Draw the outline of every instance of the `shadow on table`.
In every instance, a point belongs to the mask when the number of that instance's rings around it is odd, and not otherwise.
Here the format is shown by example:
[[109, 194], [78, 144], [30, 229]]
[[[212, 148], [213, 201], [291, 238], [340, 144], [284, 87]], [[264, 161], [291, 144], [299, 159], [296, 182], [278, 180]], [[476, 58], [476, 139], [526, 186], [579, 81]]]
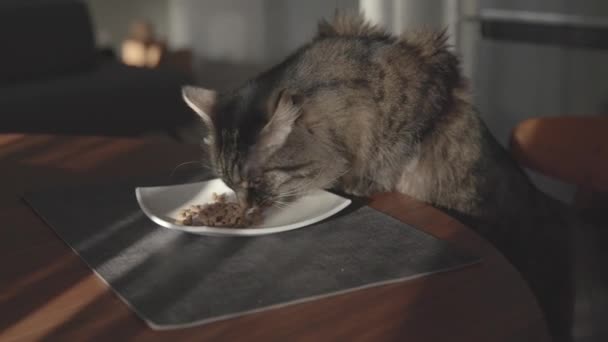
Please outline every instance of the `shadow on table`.
[[[403, 336], [439, 337], [452, 336], [452, 340], [473, 341], [483, 337], [490, 338], [502, 332], [521, 330], [525, 328], [509, 326], [518, 316], [535, 314], [519, 312], [522, 297], [534, 301], [520, 282], [517, 273], [504, 264], [502, 257], [483, 246], [484, 263], [470, 268], [431, 276], [407, 282], [408, 291], [403, 292], [404, 284], [394, 284], [337, 296], [320, 301], [305, 303], [216, 323], [206, 329], [219, 338], [246, 335], [259, 338], [294, 337], [287, 332], [297, 332], [296, 337], [314, 336], [316, 330], [336, 339], [357, 333], [365, 340], [397, 340]], [[55, 255], [50, 256], [40, 249], [40, 259], [35, 259], [16, 279], [21, 286], [3, 292], [1, 306], [11, 308], [10, 318], [2, 320], [0, 327], [3, 332], [18, 322], [26, 321], [30, 315], [91, 274], [70, 250], [52, 247]], [[177, 336], [193, 336], [190, 329], [153, 334], [141, 321], [134, 320], [133, 315], [114, 295], [106, 293], [73, 315], [71, 319], [47, 334], [47, 340], [56, 339], [85, 331], [87, 326], [100, 338], [140, 336], [157, 336], [161, 339]], [[146, 157], [155, 160], [156, 151], [135, 156], [133, 149], [121, 153], [119, 145], [105, 156], [95, 161], [93, 168], [72, 169], [68, 171], [54, 165], [52, 159], [45, 165], [0, 169], [1, 177], [17, 177], [12, 170], [19, 170], [21, 179], [31, 180], [29, 188], [52, 183], [49, 179], [56, 179], [58, 183], [70, 184], [89, 180], [92, 176], [107, 179], [129, 175], [128, 169], [121, 166], [139, 164], [139, 171], [150, 163], [153, 170], [154, 162], [145, 162]], [[41, 139], [34, 144], [18, 139], [13, 143], [0, 148], [0, 162], [4, 165], [19, 163], [35, 154], [44, 154], [65, 144]], [[424, 222], [424, 215], [435, 215], [428, 210], [415, 207], [403, 209], [410, 223], [415, 226], [417, 218]], [[452, 241], [467, 241], [472, 237], [464, 230], [446, 230], [438, 237]], [[492, 321], [480, 326], [479, 321], [498, 308], [504, 308]], [[287, 328], [283, 330], [265, 329], [262, 324], [272, 319], [272, 326]], [[113, 312], [118, 309], [113, 316], [99, 317], [100, 312]], [[164, 301], [165, 306], [180, 295], [176, 294]], [[438, 321], [447, 324], [439, 329], [432, 323]], [[463, 314], [463, 308], [479, 311]], [[493, 272], [492, 267], [506, 271], [501, 273]], [[301, 331], [305, 327], [315, 327], [311, 331]], [[36, 179], [42, 174], [49, 178], [43, 180]], [[470, 246], [474, 252], [480, 246]], [[64, 278], [59, 282], [53, 282], [58, 277]], [[482, 274], [480, 268], [491, 275]], [[442, 224], [450, 225], [448, 219]], [[13, 222], [16, 228], [20, 222]], [[134, 236], [133, 243], [139, 239]]]
[[[194, 156], [193, 149], [184, 148], [184, 153], [173, 153], [160, 161], [155, 154], [163, 152], [148, 148], [146, 143], [123, 139], [117, 144], [112, 144], [102, 138], [59, 138], [48, 136], [30, 136], [15, 134], [2, 136], [0, 140], [0, 177], [3, 181], [3, 188], [0, 197], [0, 214], [3, 218], [2, 242], [5, 264], [0, 289], [0, 307], [5, 308], [0, 315], [0, 336], [19, 324], [27, 324], [28, 320], [36, 319], [37, 312], [43, 313], [45, 305], [64, 294], [92, 273], [81, 261], [31, 210], [20, 203], [19, 197], [26, 191], [40, 190], [50, 186], [73, 185], [96, 181], [138, 176], [137, 171], [163, 169], [157, 165], [166, 165], [175, 159], [175, 165]], [[28, 246], [23, 250], [14, 250], [14, 246]], [[73, 160], [83, 160], [83, 165], [75, 165]], [[143, 236], [133, 236], [132, 244]], [[167, 180], [172, 170], [168, 168], [166, 172]], [[21, 226], [29, 229], [20, 230]]]
[[[46, 340], [73, 338], [100, 339], [133, 338], [165, 340], [174, 338], [203, 337], [213, 340], [234, 340], [245, 336], [252, 340], [343, 340], [358, 335], [362, 341], [400, 340], [405, 336], [413, 340], [444, 340], [447, 336], [452, 341], [487, 341], [499, 336], [509, 339], [512, 334], [519, 334], [518, 341], [543, 341], [542, 322], [526, 321], [539, 316], [537, 312], [524, 312], [520, 310], [534, 308], [533, 299], [517, 274], [493, 248], [466, 229], [453, 229], [457, 225], [451, 217], [444, 216], [439, 220], [434, 220], [433, 225], [451, 227], [443, 230], [435, 226], [439, 238], [450, 240], [461, 247], [484, 256], [482, 264], [417, 279], [404, 283], [392, 284], [285, 307], [214, 323], [202, 329], [192, 328], [167, 331], [152, 331], [123, 305], [116, 304], [117, 298], [105, 295], [84, 308], [71, 319], [47, 334]], [[412, 202], [400, 212], [393, 211], [396, 217], [408, 217], [412, 225], [428, 223], [428, 217], [437, 215], [435, 209]], [[137, 281], [137, 275], [156, 264], [157, 259], [162, 259], [162, 253], [157, 253], [126, 275], [121, 281], [128, 283]], [[181, 294], [186, 293], [192, 284], [183, 284], [178, 291], [161, 300], [161, 309], [179, 300]], [[538, 324], [537, 335], [526, 337], [528, 326], [520, 326], [524, 324]], [[115, 315], [99, 317], [100, 313], [114, 311], [119, 306]], [[368, 201], [357, 201], [351, 210], [355, 209]], [[373, 199], [376, 203], [391, 199], [384, 197]], [[442, 253], [438, 253], [436, 260], [443, 259]], [[492, 321], [483, 321], [490, 314]], [[436, 327], [438, 321], [442, 326]]]

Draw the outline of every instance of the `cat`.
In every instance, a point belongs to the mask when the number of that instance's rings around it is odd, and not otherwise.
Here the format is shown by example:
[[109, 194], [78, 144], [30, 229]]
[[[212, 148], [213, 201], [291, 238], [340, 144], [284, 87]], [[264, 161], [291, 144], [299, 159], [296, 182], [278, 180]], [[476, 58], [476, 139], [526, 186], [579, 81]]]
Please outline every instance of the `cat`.
[[236, 193], [240, 201], [251, 207], [285, 204], [312, 189], [335, 188], [357, 196], [368, 196], [377, 192], [397, 191], [431, 204], [453, 215], [494, 244], [524, 276], [545, 312], [552, 334], [556, 339], [567, 340], [571, 333], [572, 289], [570, 270], [571, 249], [570, 211], [563, 205], [540, 192], [488, 130], [472, 102], [467, 80], [461, 75], [459, 59], [449, 50], [444, 32], [419, 31], [396, 36], [368, 23], [361, 15], [337, 13], [331, 22], [321, 20], [315, 37], [280, 63], [231, 92], [219, 92], [187, 85], [181, 90], [185, 101], [201, 118], [209, 131], [206, 139], [212, 168]]

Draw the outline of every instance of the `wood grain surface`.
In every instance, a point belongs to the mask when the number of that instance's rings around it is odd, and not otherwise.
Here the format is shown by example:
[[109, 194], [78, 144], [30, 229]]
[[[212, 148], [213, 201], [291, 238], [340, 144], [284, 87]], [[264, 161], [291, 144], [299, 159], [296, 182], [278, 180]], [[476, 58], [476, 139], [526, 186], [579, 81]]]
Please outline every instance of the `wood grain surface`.
[[169, 174], [177, 164], [200, 158], [198, 147], [153, 140], [140, 140], [94, 137], [75, 137], [16, 135], [0, 135], [0, 341], [38, 340], [163, 341], [462, 341], [470, 342], [509, 341], [549, 341], [546, 326], [533, 296], [521, 277], [503, 257], [486, 242], [460, 223], [432, 207], [399, 194], [379, 194], [370, 200], [371, 206], [436, 236], [482, 256], [484, 262], [463, 269], [429, 276], [407, 282], [377, 287], [186, 329], [155, 331], [149, 328], [95, 276], [92, 272], [21, 200], [22, 192], [64, 185], [83, 184], [137, 176]]

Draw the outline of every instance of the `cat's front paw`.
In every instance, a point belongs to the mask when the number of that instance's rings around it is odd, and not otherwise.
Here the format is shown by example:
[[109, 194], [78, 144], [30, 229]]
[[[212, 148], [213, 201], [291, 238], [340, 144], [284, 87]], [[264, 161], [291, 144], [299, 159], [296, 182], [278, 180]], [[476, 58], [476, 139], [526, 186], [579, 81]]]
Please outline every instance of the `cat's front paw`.
[[367, 192], [368, 191], [363, 191], [361, 188], [352, 186], [345, 186], [347, 187], [342, 187], [342, 191], [347, 194], [350, 195], [357, 197], [365, 197], [369, 195]]

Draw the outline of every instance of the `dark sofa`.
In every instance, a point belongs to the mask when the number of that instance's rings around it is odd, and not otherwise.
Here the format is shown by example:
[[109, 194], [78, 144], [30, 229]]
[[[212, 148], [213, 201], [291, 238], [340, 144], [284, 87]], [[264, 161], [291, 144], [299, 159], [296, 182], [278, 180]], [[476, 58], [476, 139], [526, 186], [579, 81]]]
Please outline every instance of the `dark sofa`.
[[175, 129], [192, 121], [195, 117], [180, 99], [180, 86], [191, 82], [190, 77], [168, 69], [144, 69], [128, 67], [96, 49], [93, 31], [86, 4], [79, 1], [3, 0], [0, 4], [0, 132], [30, 132], [67, 134], [130, 135], [162, 131], [172, 133]]

